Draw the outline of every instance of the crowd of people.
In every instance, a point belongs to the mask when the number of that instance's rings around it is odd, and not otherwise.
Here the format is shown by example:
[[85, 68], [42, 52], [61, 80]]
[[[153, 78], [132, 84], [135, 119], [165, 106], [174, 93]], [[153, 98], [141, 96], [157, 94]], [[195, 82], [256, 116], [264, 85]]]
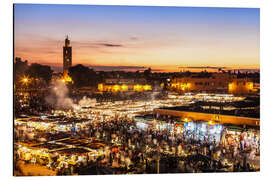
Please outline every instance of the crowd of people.
[[14, 95], [14, 111], [15, 117], [16, 117], [22, 114], [34, 115], [38, 115], [40, 113], [50, 113], [53, 109], [53, 107], [49, 104], [47, 103], [45, 99], [47, 92], [16, 92]]
[[[173, 134], [167, 129], [159, 130], [152, 127], [145, 129], [141, 129], [137, 127], [136, 122], [132, 117], [115, 113], [111, 118], [104, 120], [103, 115], [97, 114], [95, 119], [85, 128], [78, 131], [60, 132], [56, 137], [55, 133], [36, 130], [28, 134], [24, 134], [24, 131], [16, 131], [15, 125], [15, 142], [31, 142], [35, 141], [39, 143], [43, 142], [42, 138], [48, 141], [54, 140], [57, 138], [70, 137], [79, 139], [90, 138], [95, 138], [107, 145], [101, 150], [105, 153], [99, 156], [83, 156], [86, 158], [75, 159], [76, 164], [73, 165], [65, 163], [61, 163], [56, 159], [61, 159], [61, 154], [54, 154], [50, 155], [46, 163], [40, 163], [39, 159], [33, 160], [25, 160], [15, 147], [14, 152], [14, 165], [16, 172], [22, 172], [17, 162], [45, 165], [50, 169], [57, 172], [58, 175], [91, 174], [126, 174], [130, 173], [134, 174], [143, 173], [175, 173], [198, 172], [217, 172], [221, 171], [226, 172], [258, 171], [260, 166], [255, 163], [259, 156], [259, 143], [255, 146], [248, 146], [244, 141], [242, 136], [234, 137], [234, 143], [225, 143], [222, 141], [208, 141], [206, 137], [203, 141], [192, 138], [184, 133], [180, 135]], [[15, 117], [24, 114], [32, 115], [41, 113], [48, 114], [52, 113], [53, 107], [47, 104], [44, 99], [45, 95], [31, 95], [29, 99], [24, 102], [23, 99], [27, 98], [19, 94], [15, 96]], [[27, 106], [22, 105], [27, 101]]]
[[[109, 169], [107, 173], [115, 174], [140, 173], [169, 173], [192, 172], [206, 172], [229, 171], [257, 171], [259, 167], [255, 167], [251, 166], [250, 162], [252, 163], [256, 154], [257, 149], [248, 149], [242, 148], [241, 144], [225, 145], [220, 142], [197, 141], [187, 137], [183, 134], [182, 136], [175, 136], [166, 130], [161, 131], [150, 128], [143, 130], [137, 128], [134, 120], [125, 116], [114, 116], [116, 117], [108, 121], [94, 121], [86, 128], [78, 132], [67, 132], [68, 136], [79, 138], [86, 138], [93, 137], [103, 142], [107, 145], [104, 149], [104, 155], [95, 158], [87, 156], [79, 161], [74, 166], [56, 163], [57, 156], [51, 159], [47, 166], [58, 172], [58, 175], [87, 174], [107, 174], [99, 169]], [[18, 158], [17, 154], [15, 163]]]

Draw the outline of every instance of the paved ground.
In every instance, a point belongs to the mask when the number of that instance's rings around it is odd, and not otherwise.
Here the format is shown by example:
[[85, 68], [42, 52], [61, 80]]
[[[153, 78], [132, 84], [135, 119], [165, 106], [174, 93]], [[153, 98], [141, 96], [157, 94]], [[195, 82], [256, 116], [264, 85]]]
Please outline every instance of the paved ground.
[[37, 165], [29, 164], [25, 164], [22, 162], [18, 162], [18, 166], [19, 166], [22, 172], [21, 173], [17, 171], [15, 171], [14, 175], [17, 176], [56, 176], [56, 172], [52, 170], [49, 170], [46, 166], [42, 166], [35, 164]]
[[253, 164], [258, 170], [260, 167], [260, 156], [256, 156], [254, 160], [253, 161], [249, 160], [246, 161], [249, 162], [251, 164]]

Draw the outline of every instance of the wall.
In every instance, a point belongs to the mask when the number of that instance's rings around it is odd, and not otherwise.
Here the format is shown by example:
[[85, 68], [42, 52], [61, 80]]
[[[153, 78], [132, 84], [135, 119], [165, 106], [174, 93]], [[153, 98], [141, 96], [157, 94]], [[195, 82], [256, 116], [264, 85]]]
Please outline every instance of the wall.
[[160, 116], [161, 115], [165, 115], [176, 116], [178, 117], [191, 119], [195, 121], [199, 120], [203, 120], [208, 122], [210, 121], [214, 121], [218, 122], [222, 124], [227, 124], [242, 125], [259, 126], [260, 124], [260, 119], [256, 118], [241, 117], [237, 116], [225, 115], [214, 114], [202, 113], [194, 112], [180, 111], [170, 110], [158, 109], [154, 109], [154, 112], [155, 116], [158, 112]]

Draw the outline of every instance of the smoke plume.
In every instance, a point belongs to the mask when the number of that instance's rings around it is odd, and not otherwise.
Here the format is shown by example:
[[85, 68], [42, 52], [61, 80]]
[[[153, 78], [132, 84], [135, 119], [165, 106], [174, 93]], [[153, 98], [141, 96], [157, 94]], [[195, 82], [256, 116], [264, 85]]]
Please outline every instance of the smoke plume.
[[84, 107], [92, 107], [96, 105], [96, 99], [94, 99], [88, 98], [84, 96], [79, 102], [79, 104], [78, 102], [79, 106]]
[[46, 96], [46, 102], [53, 106], [57, 109], [72, 109], [74, 105], [73, 101], [72, 99], [68, 97], [68, 89], [65, 84], [66, 83], [60, 82], [62, 81], [58, 81], [54, 83], [52, 88], [51, 89], [50, 94], [47, 98]]

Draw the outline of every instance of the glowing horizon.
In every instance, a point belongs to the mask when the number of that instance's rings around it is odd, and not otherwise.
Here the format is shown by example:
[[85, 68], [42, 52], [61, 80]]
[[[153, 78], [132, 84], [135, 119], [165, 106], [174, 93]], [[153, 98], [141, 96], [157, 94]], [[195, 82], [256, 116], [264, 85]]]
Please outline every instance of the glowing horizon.
[[69, 35], [71, 40], [73, 65], [80, 64], [88, 66], [106, 66], [117, 67], [121, 66], [134, 67], [150, 67], [158, 72], [170, 72], [179, 71], [179, 66], [207, 66], [226, 67], [234, 69], [260, 69], [259, 56], [260, 20], [260, 12], [258, 8], [243, 8], [169, 7], [127, 6], [104, 6], [82, 5], [46, 5], [24, 4], [14, 4], [14, 49], [15, 57], [20, 57], [24, 60], [26, 59], [31, 63], [39, 63], [57, 67], [62, 67], [62, 48], [64, 44], [65, 35]]

